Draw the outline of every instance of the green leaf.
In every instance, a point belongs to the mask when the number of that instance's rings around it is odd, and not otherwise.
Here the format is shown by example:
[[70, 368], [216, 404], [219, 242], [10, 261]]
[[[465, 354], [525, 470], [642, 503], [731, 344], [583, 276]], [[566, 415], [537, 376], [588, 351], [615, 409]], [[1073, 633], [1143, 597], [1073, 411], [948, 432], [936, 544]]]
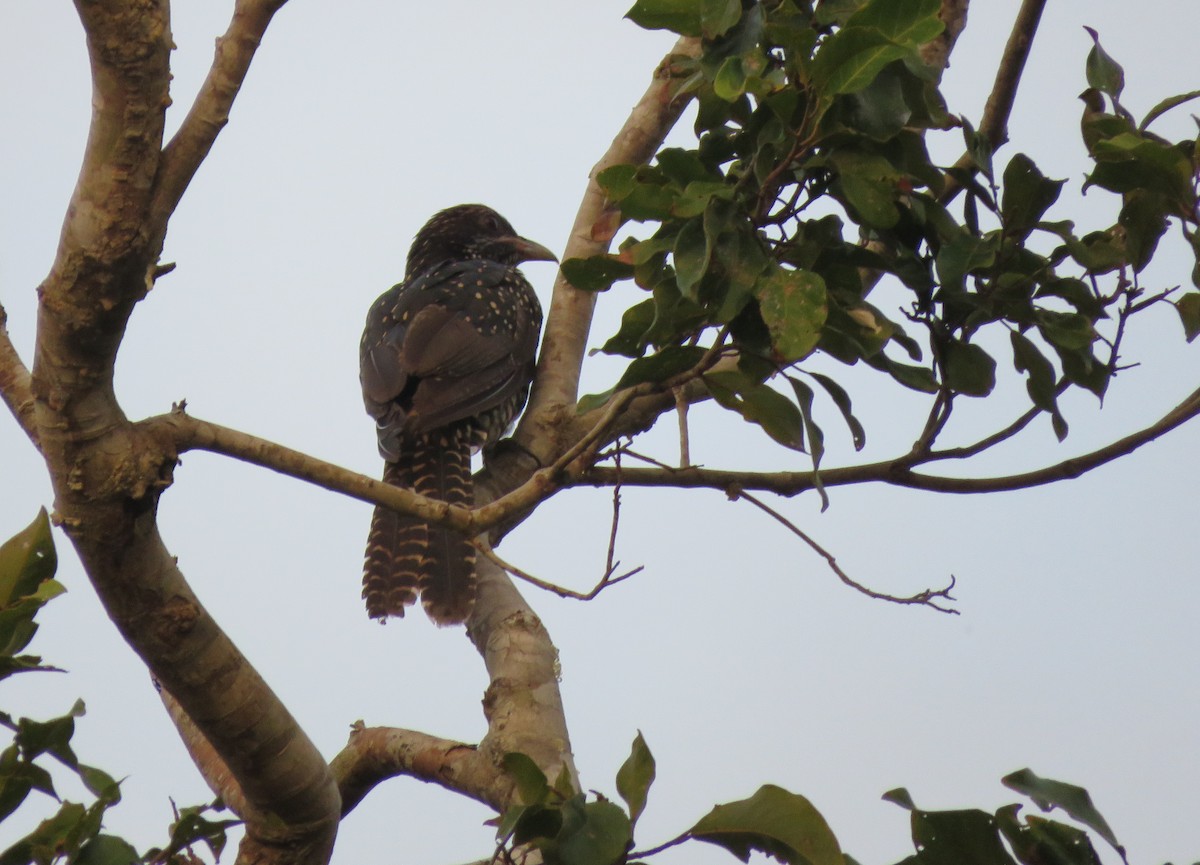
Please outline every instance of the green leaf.
[[917, 47], [933, 39], [943, 31], [944, 25], [939, 16], [941, 0], [872, 0], [852, 16], [847, 22], [847, 26], [874, 27], [894, 42]]
[[549, 795], [549, 783], [544, 773], [532, 758], [520, 752], [509, 752], [504, 755], [502, 764], [505, 771], [514, 781], [519, 800], [526, 805], [534, 805], [543, 803]]
[[1004, 785], [1030, 798], [1045, 812], [1059, 806], [1074, 819], [1087, 826], [1107, 842], [1124, 858], [1125, 852], [1104, 818], [1095, 807], [1086, 789], [1067, 783], [1041, 778], [1029, 769], [1022, 769], [1000, 779]]
[[895, 788], [883, 794], [881, 798], [886, 801], [896, 804], [905, 809], [911, 811], [917, 810], [914, 802], [910, 794], [906, 788]]
[[1138, 189], [1126, 194], [1119, 217], [1118, 223], [1124, 231], [1125, 250], [1129, 262], [1137, 272], [1141, 272], [1152, 258], [1162, 236], [1166, 233], [1168, 226], [1167, 217], [1170, 211], [1167, 199], [1163, 194]]
[[1096, 852], [1087, 833], [1075, 827], [1033, 816], [1028, 817], [1024, 824], [1016, 817], [1021, 807], [1015, 804], [999, 809], [996, 813], [996, 818], [1003, 834], [1018, 859], [1025, 865], [1101, 865], [1102, 861]]
[[32, 523], [26, 528], [0, 546], [0, 610], [17, 600], [34, 594], [42, 582], [51, 578], [55, 572], [57, 563], [47, 512], [43, 507]]
[[676, 280], [681, 294], [690, 300], [697, 300], [696, 287], [707, 271], [712, 251], [712, 245], [705, 230], [703, 218], [693, 218], [685, 223], [677, 235], [672, 255], [676, 272]]
[[666, 29], [682, 35], [703, 37], [713, 39], [725, 33], [737, 23], [741, 16], [741, 3], [737, 0], [638, 0], [625, 16], [646, 29]]
[[991, 267], [995, 262], [999, 238], [994, 232], [981, 237], [964, 231], [942, 246], [938, 252], [935, 264], [941, 284], [947, 288], [961, 290], [965, 288], [965, 279], [968, 274]]
[[649, 382], [661, 382], [690, 370], [698, 363], [705, 354], [705, 350], [698, 346], [668, 346], [655, 354], [634, 360], [627, 368], [616, 386], [618, 390]]
[[1189, 92], [1173, 96], [1165, 99], [1156, 104], [1146, 116], [1138, 127], [1139, 132], [1144, 132], [1153, 121], [1174, 108], [1200, 97], [1200, 90], [1194, 90]]
[[847, 202], [854, 210], [859, 218], [870, 227], [883, 229], [892, 228], [899, 219], [899, 213], [895, 204], [897, 186], [902, 176], [885, 157], [875, 154], [845, 150], [834, 154], [831, 161], [837, 172], [837, 182]]
[[1000, 839], [997, 821], [994, 816], [979, 809], [928, 812], [917, 810], [912, 813], [911, 820], [913, 841], [919, 851], [919, 861], [924, 865], [962, 865], [967, 862], [973, 865], [1015, 865]]
[[74, 865], [133, 865], [142, 861], [141, 856], [131, 844], [122, 838], [101, 833], [85, 844], [73, 861]]
[[1054, 426], [1057, 437], [1061, 441], [1065, 438], [1067, 431], [1066, 422], [1062, 418], [1057, 405], [1056, 380], [1054, 368], [1050, 361], [1045, 358], [1032, 341], [1014, 330], [1010, 335], [1014, 356], [1014, 365], [1017, 371], [1028, 373], [1026, 388], [1034, 406], [1050, 413], [1054, 421]]
[[875, 27], [847, 27], [833, 34], [820, 46], [813, 60], [811, 73], [813, 84], [830, 99], [834, 95], [857, 92], [868, 86], [888, 63], [906, 56], [911, 52], [911, 48], [895, 43]]
[[735, 55], [727, 58], [722, 64], [713, 80], [713, 92], [720, 98], [728, 102], [734, 102], [745, 92], [747, 76], [743, 66], [741, 57]]
[[621, 325], [617, 333], [598, 350], [606, 354], [626, 356], [632, 358], [640, 357], [644, 352], [646, 345], [646, 336], [656, 316], [656, 307], [655, 300], [649, 299], [627, 308], [623, 314]]
[[584, 804], [582, 808], [583, 821], [581, 825], [571, 827], [574, 831], [569, 832], [566, 822], [558, 840], [556, 860], [564, 865], [611, 865], [618, 862], [632, 844], [631, 822], [622, 809], [612, 802], [602, 800]]
[[1174, 303], [1184, 329], [1187, 341], [1192, 342], [1200, 333], [1200, 292], [1189, 292]]
[[1042, 336], [1054, 347], [1070, 351], [1078, 351], [1088, 349], [1096, 339], [1097, 334], [1092, 324], [1087, 317], [1078, 313], [1066, 313], [1043, 309], [1039, 309], [1036, 313], [1038, 329]]
[[561, 266], [561, 271], [571, 285], [578, 289], [586, 291], [604, 291], [611, 287], [614, 282], [631, 278], [634, 270], [633, 265], [609, 253], [585, 258], [575, 258], [564, 261]]
[[865, 359], [870, 365], [888, 372], [897, 382], [911, 389], [927, 393], [937, 393], [939, 389], [938, 383], [932, 372], [928, 368], [901, 363], [888, 358], [883, 352]]
[[851, 433], [855, 450], [859, 451], [866, 445], [865, 429], [853, 413], [851, 400], [847, 392], [836, 382], [828, 376], [817, 373], [808, 374], [824, 388], [840, 411]]
[[1086, 75], [1088, 85], [1110, 96], [1114, 101], [1119, 99], [1124, 86], [1124, 73], [1122, 67], [1103, 50], [1096, 30], [1087, 26], [1083, 27], [1090, 35], [1094, 44], [1086, 60]]
[[619, 201], [628, 196], [637, 185], [637, 166], [628, 164], [618, 164], [602, 170], [597, 176], [597, 182], [612, 201]]
[[823, 513], [829, 506], [829, 499], [819, 471], [824, 452], [824, 433], [813, 419], [812, 408], [815, 393], [808, 385], [791, 376], [786, 376], [796, 396], [803, 424], [803, 429], [808, 438], [810, 458], [812, 462], [814, 487], [821, 499]]
[[1012, 158], [1004, 171], [1001, 213], [1007, 235], [1025, 238], [1039, 222], [1043, 215], [1058, 198], [1065, 180], [1048, 180], [1029, 157], [1021, 153]]
[[714, 398], [719, 404], [740, 414], [749, 422], [757, 424], [778, 443], [795, 450], [803, 450], [804, 429], [802, 416], [797, 406], [781, 394], [765, 384], [756, 381], [739, 370], [730, 370], [706, 373], [703, 378]]
[[808, 270], [787, 270], [777, 267], [765, 278], [759, 281], [757, 292], [762, 318], [769, 330], [774, 351], [783, 362], [790, 363], [806, 358], [817, 347], [828, 312], [825, 282], [820, 275]]
[[639, 731], [632, 744], [630, 755], [619, 769], [616, 778], [616, 785], [618, 793], [628, 806], [631, 824], [635, 824], [645, 808], [648, 791], [656, 776], [656, 766], [654, 758]]
[[717, 806], [691, 829], [689, 834], [698, 839], [724, 847], [744, 862], [748, 862], [751, 851], [758, 850], [789, 865], [845, 865], [838, 842], [823, 817], [806, 798], [773, 785], [763, 785], [751, 798]]
[[953, 391], [971, 396], [985, 396], [990, 393], [995, 384], [995, 372], [996, 362], [985, 350], [976, 344], [951, 341], [943, 347], [941, 357], [945, 382]]

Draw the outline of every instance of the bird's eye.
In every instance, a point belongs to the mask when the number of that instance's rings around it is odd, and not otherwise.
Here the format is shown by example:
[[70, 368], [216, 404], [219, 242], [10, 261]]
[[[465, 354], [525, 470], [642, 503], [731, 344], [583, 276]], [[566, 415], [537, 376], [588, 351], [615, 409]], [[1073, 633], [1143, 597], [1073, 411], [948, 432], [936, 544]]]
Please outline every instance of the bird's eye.
[[500, 227], [498, 218], [494, 215], [488, 215], [485, 220], [486, 227], [489, 231], [498, 232]]

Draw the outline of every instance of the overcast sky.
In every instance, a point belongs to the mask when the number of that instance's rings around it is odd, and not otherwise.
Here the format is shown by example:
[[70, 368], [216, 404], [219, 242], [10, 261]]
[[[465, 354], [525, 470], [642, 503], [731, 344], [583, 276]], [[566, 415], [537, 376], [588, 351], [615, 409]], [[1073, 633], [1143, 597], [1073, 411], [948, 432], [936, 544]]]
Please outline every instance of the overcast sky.
[[[960, 617], [886, 605], [844, 589], [817, 557], [748, 505], [709, 492], [625, 491], [619, 558], [646, 571], [587, 606], [538, 593], [530, 598], [558, 645], [575, 755], [586, 787], [614, 795], [613, 777], [639, 728], [658, 759], [658, 777], [637, 840], [645, 848], [677, 835], [718, 802], [745, 797], [768, 781], [808, 795], [860, 862], [886, 864], [910, 853], [905, 812], [878, 797], [903, 784], [923, 808], [992, 807], [1015, 800], [998, 778], [1021, 767], [1086, 786], [1136, 863], [1191, 862], [1200, 856], [1200, 598], [1195, 553], [1199, 428], [1195, 423], [1119, 462], [1068, 484], [1004, 495], [954, 497], [883, 488], [835, 489], [826, 514], [811, 495], [779, 504], [863, 583], [905, 594], [957, 577]], [[357, 339], [370, 301], [400, 278], [409, 238], [433, 211], [464, 200], [491, 203], [525, 235], [561, 251], [588, 174], [673, 40], [622, 21], [623, 3], [291, 3], [272, 24], [226, 129], [173, 219], [163, 259], [179, 265], [135, 311], [117, 368], [118, 397], [131, 418], [161, 413], [183, 397], [194, 414], [374, 475], [381, 469], [357, 382]], [[482, 735], [483, 666], [460, 630], [437, 630], [420, 615], [381, 628], [365, 618], [358, 581], [370, 507], [220, 456], [187, 454], [159, 508], [163, 535], [198, 595], [330, 757], [357, 719], [475, 741]], [[90, 94], [82, 32], [70, 4], [5, 0], [0, 9], [0, 295], [17, 348], [31, 361], [37, 285], [48, 271], [86, 137]], [[49, 606], [34, 649], [71, 673], [6, 682], [2, 708], [38, 718], [65, 712], [79, 695], [89, 707], [75, 740], [80, 758], [128, 779], [108, 825], [144, 846], [163, 843], [171, 807], [208, 798], [137, 660], [110, 626], [61, 533], [63, 597]], [[1113, 210], [1100, 193], [1077, 198], [1085, 163], [1077, 127], [1090, 24], [1127, 71], [1126, 105], [1140, 117], [1161, 97], [1200, 87], [1195, 0], [1057, 1], [1047, 10], [1000, 162], [1025, 150], [1049, 176], [1070, 178], [1054, 217], [1101, 228]], [[1126, 349], [1142, 365], [1119, 376], [1100, 412], [1090, 396], [1063, 401], [1072, 436], [1059, 447], [1045, 419], [972, 471], [1007, 474], [1087, 451], [1151, 422], [1196, 386], [1197, 360], [1172, 309], [1140, 315]], [[430, 786], [398, 779], [380, 788], [343, 823], [334, 863], [467, 861], [490, 852], [487, 809]], [[501, 554], [535, 574], [586, 588], [600, 575], [608, 535], [609, 492], [582, 490], [560, 494], [505, 543]], [[855, 456], [835, 414], [826, 414], [827, 466], [885, 458], [909, 446], [926, 405], [872, 373], [820, 362], [849, 389], [868, 432], [868, 450]], [[978, 3], [944, 86], [951, 110], [978, 121], [1016, 2]], [[52, 496], [38, 456], [7, 415], [0, 416], [0, 537], [21, 529]], [[176, 3], [172, 131], [203, 75], [232, 3]], [[696, 410], [693, 459], [712, 467], [803, 468], [803, 458], [772, 447], [754, 429]], [[1009, 374], [993, 399], [959, 407], [948, 439], [966, 443], [1025, 409], [1024, 383]], [[1177, 248], [1144, 275], [1154, 289], [1188, 282], [1191, 265]], [[602, 298], [595, 345], [611, 332], [632, 291]], [[695, 844], [662, 855], [666, 864], [733, 861]], [[600, 357], [587, 365], [585, 390], [606, 389], [620, 368]], [[535, 262], [524, 269], [548, 304], [553, 266]], [[1161, 126], [1176, 137], [1195, 132], [1186, 108]], [[670, 429], [639, 445], [672, 460]], [[22, 832], [52, 809], [45, 800], [24, 806]], [[947, 162], [959, 152], [954, 135], [933, 144]], [[17, 837], [5, 823], [0, 850]]]

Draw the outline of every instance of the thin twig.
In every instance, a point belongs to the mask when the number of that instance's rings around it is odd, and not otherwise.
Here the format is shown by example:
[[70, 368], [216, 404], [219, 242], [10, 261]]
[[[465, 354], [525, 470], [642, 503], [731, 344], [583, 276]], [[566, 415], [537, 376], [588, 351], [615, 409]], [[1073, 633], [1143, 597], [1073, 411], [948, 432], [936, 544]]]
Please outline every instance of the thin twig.
[[950, 601], [956, 600], [949, 594], [955, 586], [955, 578], [951, 575], [950, 583], [940, 590], [926, 589], [912, 596], [897, 596], [875, 591], [852, 579], [837, 563], [835, 557], [795, 524], [757, 498], [740, 489], [730, 493], [730, 499], [742, 498], [754, 505], [782, 524], [811, 548], [815, 552], [825, 559], [831, 569], [844, 584], [872, 598], [904, 605], [922, 605], [943, 613], [958, 615], [957, 610], [939, 605], [938, 598]]
[[579, 592], [534, 576], [504, 560], [489, 546], [476, 539], [472, 544], [477, 551], [494, 564], [516, 578], [561, 597], [584, 601], [590, 601], [600, 594], [604, 589], [626, 580], [644, 570], [644, 566], [639, 566], [615, 577], [607, 572], [589, 592]]
[[690, 443], [688, 421], [688, 411], [689, 405], [680, 388], [675, 388], [673, 392], [678, 420], [680, 443], [680, 467], [691, 465], [690, 452]]

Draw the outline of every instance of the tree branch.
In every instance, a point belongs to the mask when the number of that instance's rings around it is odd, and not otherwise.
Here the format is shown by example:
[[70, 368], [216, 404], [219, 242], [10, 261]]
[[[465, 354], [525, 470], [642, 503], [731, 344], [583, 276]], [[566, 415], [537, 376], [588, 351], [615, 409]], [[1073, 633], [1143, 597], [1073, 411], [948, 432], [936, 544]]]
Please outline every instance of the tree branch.
[[230, 109], [241, 87], [262, 37], [273, 16], [287, 0], [237, 0], [230, 24], [225, 34], [217, 40], [214, 60], [208, 74], [179, 130], [164, 149], [151, 208], [151, 223], [164, 229], [188, 185], [210, 150], [220, 132], [228, 122]]
[[467, 796], [501, 811], [505, 808], [513, 783], [483, 759], [475, 746], [410, 730], [381, 727], [366, 727], [361, 721], [353, 724], [348, 743], [330, 764], [342, 794], [343, 816], [353, 810], [376, 785], [389, 778], [405, 776], [432, 783]]
[[163, 543], [154, 520], [159, 495], [170, 484], [177, 453], [173, 441], [158, 428], [129, 424], [113, 393], [113, 364], [131, 311], [151, 285], [169, 213], [161, 211], [152, 223], [170, 78], [169, 10], [167, 0], [76, 0], [86, 35], [94, 88], [93, 113], [82, 166], [50, 273], [40, 289], [38, 332], [30, 390], [34, 398], [32, 417], [55, 491], [56, 520], [69, 536], [110, 618], [236, 780], [246, 801], [247, 836], [238, 861], [290, 863], [325, 861], [331, 851], [340, 811], [339, 794], [323, 758], [281, 703], [198, 601]]
[[[912, 466], [962, 456], [955, 451], [934, 452], [915, 462], [910, 453], [890, 460], [855, 466], [820, 470], [822, 485], [829, 487], [875, 482], [916, 489], [962, 494], [973, 494], [1024, 489], [1078, 477], [1129, 453], [1169, 432], [1200, 414], [1200, 392], [1199, 388], [1154, 424], [1089, 453], [1031, 471], [1007, 476], [976, 478], [945, 477], [914, 472]], [[710, 488], [730, 493], [742, 489], [764, 490], [791, 497], [816, 487], [812, 471], [763, 473], [714, 470], [696, 467], [675, 468], [612, 468], [600, 466], [586, 471], [572, 483], [576, 485], [607, 486], [619, 483], [626, 486], [666, 486], [682, 488]]]
[[[657, 67], [652, 82], [609, 147], [592, 170], [562, 259], [588, 257], [606, 251], [620, 223], [619, 215], [609, 205], [595, 178], [602, 170], [616, 164], [647, 162], [655, 153], [692, 96], [679, 96], [672, 70], [675, 56], [698, 56], [700, 40], [684, 36]], [[580, 374], [596, 298], [595, 293], [575, 289], [560, 273], [555, 284], [529, 406], [514, 437], [519, 444], [546, 464], [554, 459], [553, 454], [561, 451], [558, 435], [563, 417], [576, 402]]]
[[0, 397], [8, 408], [22, 429], [34, 445], [40, 449], [39, 437], [34, 416], [34, 401], [31, 376], [15, 349], [7, 332], [7, 312], [0, 304]]
[[[1047, 0], [1023, 0], [1004, 50], [990, 94], [986, 102], [982, 118], [977, 132], [987, 140], [992, 150], [996, 150], [1008, 140], [1007, 124], [1014, 106], [1017, 92], [1041, 17]], [[945, 185], [939, 199], [944, 205], [953, 200], [961, 190], [961, 185], [953, 176], [947, 175]], [[970, 154], [966, 152], [955, 164], [955, 168], [974, 172], [979, 168]]]

